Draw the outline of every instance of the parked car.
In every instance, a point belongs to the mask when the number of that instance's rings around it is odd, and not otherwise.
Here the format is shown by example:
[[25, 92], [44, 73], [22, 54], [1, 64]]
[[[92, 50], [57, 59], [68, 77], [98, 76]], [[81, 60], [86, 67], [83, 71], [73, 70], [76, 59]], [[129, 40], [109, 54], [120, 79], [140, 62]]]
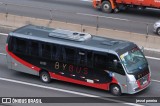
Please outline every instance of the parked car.
[[155, 21], [154, 28], [154, 32], [159, 35], [160, 35], [160, 20], [156, 22]]

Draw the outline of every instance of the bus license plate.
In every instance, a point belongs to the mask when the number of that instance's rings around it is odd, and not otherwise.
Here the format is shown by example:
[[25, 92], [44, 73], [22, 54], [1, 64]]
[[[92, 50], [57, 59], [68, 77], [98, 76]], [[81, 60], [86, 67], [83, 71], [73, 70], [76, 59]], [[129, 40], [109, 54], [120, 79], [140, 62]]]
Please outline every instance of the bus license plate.
[[147, 81], [146, 79], [143, 83], [143, 85], [147, 83]]

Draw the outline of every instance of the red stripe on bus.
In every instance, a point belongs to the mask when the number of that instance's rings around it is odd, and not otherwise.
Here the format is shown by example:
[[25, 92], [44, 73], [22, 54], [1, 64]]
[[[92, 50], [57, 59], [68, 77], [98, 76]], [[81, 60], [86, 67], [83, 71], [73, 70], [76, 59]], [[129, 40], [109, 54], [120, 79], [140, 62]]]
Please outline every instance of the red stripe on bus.
[[55, 73], [50, 72], [50, 76], [54, 79], [56, 79], [64, 81], [73, 83], [83, 85], [92, 87], [101, 89], [105, 90], [109, 90], [109, 85], [112, 83], [118, 84], [117, 80], [113, 77], [112, 81], [109, 83], [97, 84], [99, 83], [90, 83], [78, 80], [77, 80], [70, 78], [55, 74]]
[[141, 85], [139, 80], [137, 80], [138, 87], [141, 89]]
[[6, 50], [9, 55], [17, 61], [26, 66], [32, 69], [33, 70], [38, 71], [38, 73], [41, 69], [40, 68], [29, 63], [21, 59], [14, 54], [8, 50], [8, 45], [6, 45]]
[[110, 83], [118, 84], [118, 82], [115, 77], [112, 77], [112, 82]]
[[77, 80], [70, 78], [59, 75], [58, 75], [54, 73], [51, 73], [50, 71], [50, 75], [52, 78], [64, 81], [73, 83], [83, 85], [92, 87], [101, 89], [108, 90], [109, 86], [108, 88], [109, 84], [110, 83], [97, 84], [99, 83], [90, 83], [78, 80]]
[[[55, 74], [56, 73], [49, 72], [51, 77], [55, 79], [56, 79], [68, 82], [79, 84], [92, 87], [101, 89], [105, 90], [109, 90], [109, 86], [111, 83], [115, 83], [118, 84], [117, 80], [115, 80], [117, 79], [113, 77], [111, 82], [109, 83], [97, 84], [99, 83], [90, 83], [78, 80], [77, 80], [70, 78]], [[14, 54], [8, 50], [8, 45], [6, 45], [6, 50], [9, 55], [16, 60], [22, 64], [34, 70], [39, 72], [41, 69], [38, 67], [34, 66], [31, 64], [21, 59]]]

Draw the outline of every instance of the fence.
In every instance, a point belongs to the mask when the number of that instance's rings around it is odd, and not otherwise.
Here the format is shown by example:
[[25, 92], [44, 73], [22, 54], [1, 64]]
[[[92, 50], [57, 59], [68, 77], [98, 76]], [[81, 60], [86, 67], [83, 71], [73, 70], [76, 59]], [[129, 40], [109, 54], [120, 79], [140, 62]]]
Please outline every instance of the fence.
[[[96, 35], [104, 36], [106, 37], [119, 39], [126, 40], [134, 42], [140, 46], [144, 46], [145, 48], [149, 48], [156, 49], [160, 50], [160, 37], [156, 36], [149, 36], [149, 28], [150, 28], [152, 24], [150, 23], [146, 23], [135, 21], [118, 19], [114, 19], [110, 17], [95, 16], [91, 15], [78, 13], [68, 12], [46, 8], [40, 8], [28, 6], [21, 5], [7, 4], [1, 4], [0, 8], [4, 7], [1, 11], [5, 12], [0, 14], [0, 25], [10, 26], [15, 27], [20, 27], [27, 24], [32, 24], [46, 26], [54, 28], [59, 28], [78, 31], [85, 32]], [[26, 13], [25, 11], [29, 11], [31, 14], [33, 7], [35, 11], [45, 12], [45, 16], [44, 13], [42, 19], [40, 19], [39, 16], [35, 15], [33, 19], [33, 17], [25, 17]], [[20, 6], [18, 7], [22, 7], [17, 11], [23, 11], [25, 12], [23, 14], [19, 14], [22, 16], [13, 15], [9, 14], [14, 12], [9, 8], [13, 6], [14, 7]], [[132, 33], [134, 29], [135, 30], [141, 26], [139, 24], [145, 25], [144, 26], [144, 28], [145, 34]], [[117, 28], [122, 28], [125, 30], [126, 28], [130, 28], [130, 31], [125, 32], [123, 31], [118, 31], [119, 29]], [[123, 24], [118, 24], [121, 26], [114, 26], [114, 23], [118, 23], [116, 22], [120, 22]], [[110, 21], [104, 21], [106, 20], [112, 20], [110, 24]], [[133, 23], [139, 25], [132, 25]], [[129, 26], [131, 26], [133, 27], [129, 27]], [[75, 24], [72, 23], [77, 23]], [[107, 27], [112, 27], [110, 28]]]
[[[32, 17], [46, 19], [53, 21], [52, 20], [62, 21], [68, 23], [73, 23], [90, 26], [96, 27], [97, 31], [100, 28], [105, 28], [115, 30], [120, 30], [135, 33], [133, 32], [149, 35], [155, 35], [153, 32], [153, 23], [137, 21], [134, 21], [126, 19], [122, 19], [110, 17], [93, 15], [81, 13], [69, 12], [66, 11], [53, 9], [49, 7], [35, 7], [27, 5], [21, 5], [9, 3], [0, 3], [1, 11], [4, 13], [8, 14], [12, 14], [15, 12], [10, 8], [17, 8], [18, 6], [19, 15], [24, 16], [26, 16], [26, 14], [32, 14]], [[34, 8], [34, 13], [32, 13], [32, 12]], [[29, 12], [31, 13], [28, 13]], [[35, 14], [36, 13], [38, 14]]]

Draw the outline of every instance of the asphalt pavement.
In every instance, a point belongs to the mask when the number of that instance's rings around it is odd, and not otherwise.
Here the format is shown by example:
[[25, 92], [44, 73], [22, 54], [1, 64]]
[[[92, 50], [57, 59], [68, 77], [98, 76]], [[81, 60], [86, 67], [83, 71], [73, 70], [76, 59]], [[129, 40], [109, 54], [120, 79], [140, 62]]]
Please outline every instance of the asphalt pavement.
[[[107, 28], [133, 32], [146, 34], [146, 22], [150, 24], [149, 29], [149, 33], [153, 35], [152, 29], [152, 25], [155, 21], [159, 19], [160, 10], [149, 9], [142, 11], [134, 10], [130, 10], [118, 13], [108, 14], [103, 13], [92, 8], [91, 3], [78, 0], [0, 0], [0, 2], [11, 3], [15, 5], [8, 5], [9, 6], [1, 5], [0, 8], [0, 12], [7, 12], [11, 14], [21, 15], [40, 18], [50, 19], [52, 15], [54, 20], [64, 21], [81, 24], [89, 25], [93, 26], [97, 26], [97, 18], [90, 15], [98, 15], [107, 17], [102, 19], [102, 18], [98, 19], [99, 27], [103, 27]], [[0, 80], [0, 97], [4, 96], [5, 97], [9, 96], [18, 97], [16, 96], [25, 97], [54, 97], [81, 97], [85, 95], [92, 95], [96, 96], [110, 98], [108, 97], [113, 97], [110, 92], [92, 88], [74, 84], [64, 82], [55, 80], [48, 84], [45, 84], [40, 81], [39, 77], [10, 70], [7, 68], [6, 59], [5, 55], [0, 55], [0, 78], [5, 78], [9, 81]], [[152, 59], [147, 58], [151, 67], [152, 75], [151, 77], [152, 81], [150, 87], [143, 91], [133, 95], [124, 94], [122, 97], [160, 97], [159, 91], [160, 87], [160, 67], [159, 63], [160, 53], [155, 52], [151, 51], [145, 51], [145, 55], [151, 57], [155, 57], [159, 59], [150, 58]], [[84, 105], [90, 106], [105, 105], [119, 106], [130, 105], [139, 106], [136, 104], [127, 104], [123, 103], [119, 104], [115, 103], [110, 104], [108, 103], [102, 104], [96, 103], [84, 104], [79, 104], [54, 104], [55, 105], [64, 105], [70, 106], [75, 105], [79, 106]], [[0, 53], [5, 53], [5, 44], [7, 36], [0, 35]], [[12, 29], [8, 29], [2, 28], [0, 32], [4, 33], [8, 33]], [[26, 106], [26, 104], [10, 104], [7, 106], [22, 106]], [[34, 105], [41, 106], [45, 105], [49, 106], [53, 106], [53, 104], [36, 104]], [[152, 105], [157, 106], [160, 104], [141, 104], [144, 105]], [[52, 14], [47, 10], [56, 9], [56, 11], [52, 11]], [[139, 21], [135, 22], [124, 21], [122, 20], [126, 20]], [[25, 7], [17, 6], [16, 5], [28, 5]], [[37, 8], [31, 8], [35, 6]], [[45, 10], [39, 8], [45, 8]], [[16, 83], [20, 81], [22, 83]], [[33, 105], [29, 104], [31, 106]]]
[[[6, 13], [26, 16], [40, 18], [46, 19], [50, 19], [57, 20], [61, 21], [87, 25], [94, 26], [96, 27], [98, 22], [98, 27], [108, 28], [110, 29], [114, 29], [131, 32], [138, 33], [155, 35], [153, 32], [153, 23], [158, 20], [159, 20], [160, 16], [159, 17], [160, 12], [159, 10], [151, 9], [147, 9], [142, 11], [138, 10], [131, 9], [129, 10], [117, 13], [107, 14], [97, 10], [93, 9], [91, 2], [87, 2], [79, 0], [29, 0], [0, 0], [0, 2], [9, 3], [13, 5], [1, 5], [0, 8], [0, 12]], [[99, 15], [98, 21], [97, 22], [97, 17], [93, 16], [95, 15]], [[147, 23], [149, 23], [148, 26], [148, 32], [147, 29]], [[53, 10], [51, 14], [49, 10]], [[19, 5], [24, 5], [22, 6], [17, 6]]]
[[[110, 92], [92, 88], [74, 84], [64, 82], [55, 80], [52, 80], [52, 82], [48, 84], [42, 83], [39, 78], [39, 77], [32, 75], [27, 74], [14, 71], [7, 68], [6, 59], [5, 55], [0, 55], [0, 95], [2, 98], [3, 96], [6, 97], [10, 96], [17, 97], [17, 96], [24, 97], [78, 97], [85, 96], [80, 93], [87, 95], [86, 94], [97, 96], [100, 97], [110, 98], [108, 97], [115, 97], [111, 95]], [[160, 60], [152, 59], [148, 59], [148, 61], [151, 67], [152, 75], [151, 77], [152, 81], [150, 87], [143, 91], [133, 95], [125, 94], [121, 96], [123, 97], [160, 97], [160, 94], [158, 93], [160, 88], [160, 72], [159, 74], [160, 67], [159, 62]], [[7, 36], [1, 35], [0, 36], [0, 53], [5, 53], [5, 44]], [[57, 89], [65, 90], [65, 92], [63, 92], [55, 90], [55, 88]], [[112, 105], [129, 105], [127, 104], [118, 104], [116, 103]], [[3, 80], [1, 80], [1, 78], [5, 78], [10, 80], [9, 81]], [[69, 91], [73, 91], [80, 94], [76, 94]], [[158, 105], [156, 104], [146, 104], [149, 105]], [[17, 83], [17, 81], [19, 82], [19, 81], [23, 83]], [[36, 85], [37, 86], [32, 86], [32, 84]], [[9, 31], [7, 28], [5, 31]], [[93, 104], [94, 105], [96, 104], [91, 103], [89, 105]], [[152, 55], [153, 58], [155, 56], [153, 55]], [[147, 55], [149, 56], [151, 57], [151, 55]], [[109, 104], [107, 103], [107, 105], [111, 105]], [[100, 104], [103, 105], [105, 104]], [[67, 89], [67, 93], [66, 91]]]

